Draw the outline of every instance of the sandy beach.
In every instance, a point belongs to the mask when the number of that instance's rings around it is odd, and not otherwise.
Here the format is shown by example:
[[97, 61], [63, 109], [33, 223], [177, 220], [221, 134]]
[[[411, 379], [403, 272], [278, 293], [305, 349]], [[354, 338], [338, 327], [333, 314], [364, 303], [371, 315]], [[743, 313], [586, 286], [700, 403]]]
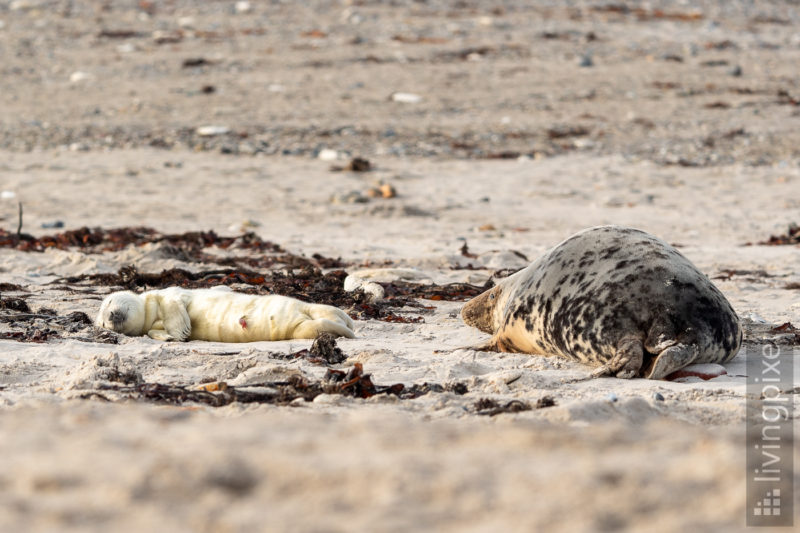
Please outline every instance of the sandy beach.
[[[646, 7], [604, 2], [382, 2], [97, 2], [22, 0], [0, 4], [0, 245], [0, 531], [676, 531], [740, 531], [745, 529], [745, 422], [755, 415], [747, 402], [745, 353], [769, 341], [793, 359], [800, 347], [800, 213], [799, 10], [789, 2], [648, 2]], [[720, 289], [743, 320], [745, 345], [719, 377], [664, 381], [589, 378], [592, 368], [552, 357], [471, 350], [489, 337], [460, 320], [461, 306], [496, 277], [516, 271], [579, 229], [604, 224], [633, 225], [677, 247]], [[333, 362], [308, 340], [230, 344], [207, 342], [168, 343], [99, 330], [91, 325], [105, 295], [120, 289], [147, 290], [171, 283], [192, 287], [220, 285], [255, 294], [279, 293], [338, 305], [354, 318], [356, 338], [335, 341], [342, 357]], [[384, 286], [387, 299], [373, 303], [343, 290], [345, 276], [360, 273]]]

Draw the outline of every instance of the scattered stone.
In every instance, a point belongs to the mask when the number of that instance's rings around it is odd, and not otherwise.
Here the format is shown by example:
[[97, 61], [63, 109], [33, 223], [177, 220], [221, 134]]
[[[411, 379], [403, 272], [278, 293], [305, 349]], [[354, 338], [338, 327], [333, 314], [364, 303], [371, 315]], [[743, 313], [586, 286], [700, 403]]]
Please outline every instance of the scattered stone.
[[354, 292], [358, 290], [362, 291], [366, 297], [368, 302], [374, 302], [382, 300], [385, 296], [385, 292], [382, 286], [375, 282], [366, 280], [354, 274], [349, 274], [344, 281], [344, 292]]
[[665, 399], [663, 395], [658, 392], [654, 392], [652, 396], [654, 400], [659, 401], [664, 401]]
[[332, 196], [330, 201], [334, 204], [348, 204], [363, 203], [367, 203], [371, 200], [366, 196], [364, 196], [361, 192], [357, 191], [351, 191], [346, 193], [336, 194]]
[[741, 77], [743, 74], [743, 70], [741, 66], [737, 65], [729, 71], [729, 74], [734, 77]]
[[610, 393], [606, 396], [606, 400], [612, 403], [614, 403], [618, 401], [618, 396], [614, 393]]
[[592, 67], [594, 66], [594, 62], [591, 54], [585, 54], [580, 57], [579, 62], [579, 66], [585, 68]]
[[317, 154], [317, 158], [323, 161], [334, 161], [344, 159], [347, 157], [347, 153], [332, 149], [321, 149]]
[[177, 19], [177, 23], [180, 28], [187, 29], [191, 29], [195, 27], [195, 19], [190, 16], [185, 16]]
[[422, 101], [422, 97], [418, 95], [413, 93], [399, 92], [394, 92], [391, 97], [394, 102], [413, 104], [419, 103]]
[[15, 192], [13, 191], [7, 190], [3, 190], [5, 191], [0, 192], [0, 198], [4, 200], [13, 199], [17, 196]]
[[200, 136], [205, 137], [209, 137], [221, 135], [224, 135], [230, 132], [230, 128], [223, 126], [207, 125], [209, 126], [201, 126], [196, 129], [196, 133]]
[[157, 30], [152, 33], [152, 37], [153, 41], [157, 44], [173, 44], [181, 42], [183, 39], [184, 35], [183, 31], [179, 30]]
[[92, 77], [92, 75], [86, 72], [80, 71], [75, 71], [70, 76], [69, 81], [74, 84], [84, 82], [90, 80]]
[[41, 228], [46, 229], [52, 229], [63, 228], [64, 226], [64, 222], [60, 220], [56, 220], [56, 221], [49, 222], [45, 222], [41, 223]]
[[251, 12], [252, 7], [249, 1], [240, 0], [236, 2], [234, 6], [235, 12], [239, 14], [245, 14]]

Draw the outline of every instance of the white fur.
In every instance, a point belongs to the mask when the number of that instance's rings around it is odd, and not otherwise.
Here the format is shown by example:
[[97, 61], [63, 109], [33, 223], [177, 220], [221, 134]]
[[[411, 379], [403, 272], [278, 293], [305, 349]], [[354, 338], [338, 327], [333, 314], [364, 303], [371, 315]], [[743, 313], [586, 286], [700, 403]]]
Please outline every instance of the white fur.
[[350, 338], [354, 338], [352, 319], [344, 312], [333, 306], [307, 303], [293, 298], [276, 295], [257, 296], [233, 292], [225, 287], [191, 290], [173, 287], [167, 289], [147, 291], [141, 294], [125, 291], [109, 294], [102, 303], [95, 325], [133, 336], [146, 335], [159, 340], [200, 340], [224, 342], [242, 342], [269, 341], [316, 337], [321, 333], [327, 332]]

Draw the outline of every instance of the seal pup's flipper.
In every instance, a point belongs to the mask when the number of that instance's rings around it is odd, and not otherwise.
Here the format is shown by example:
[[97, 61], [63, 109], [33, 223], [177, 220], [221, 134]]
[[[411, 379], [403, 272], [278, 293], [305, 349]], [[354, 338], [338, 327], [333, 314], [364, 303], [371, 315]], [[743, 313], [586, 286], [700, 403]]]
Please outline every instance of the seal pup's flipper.
[[[162, 298], [158, 299], [158, 312], [161, 319], [155, 322], [152, 327], [147, 333], [152, 339], [167, 341], [184, 341], [188, 340], [191, 334], [191, 322], [184, 303], [180, 298]], [[163, 328], [157, 328], [160, 324]]]
[[331, 333], [337, 336], [349, 338], [355, 338], [354, 332], [342, 323], [324, 318], [322, 319], [306, 320], [296, 327], [291, 338], [298, 339], [313, 339], [324, 333]]

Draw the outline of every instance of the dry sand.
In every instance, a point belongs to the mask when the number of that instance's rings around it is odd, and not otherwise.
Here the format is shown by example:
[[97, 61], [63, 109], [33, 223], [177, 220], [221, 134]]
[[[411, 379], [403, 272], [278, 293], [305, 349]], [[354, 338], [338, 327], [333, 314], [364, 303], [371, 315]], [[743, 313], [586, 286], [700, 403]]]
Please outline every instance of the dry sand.
[[[63, 220], [66, 228], [148, 226], [167, 233], [207, 230], [230, 236], [248, 229], [294, 253], [341, 258], [348, 272], [377, 266], [416, 269], [423, 282], [484, 284], [497, 270], [518, 268], [581, 227], [611, 223], [637, 226], [677, 245], [725, 294], [746, 322], [747, 348], [765, 337], [780, 342], [790, 358], [794, 336], [765, 333], [786, 321], [800, 326], [798, 291], [784, 288], [800, 281], [799, 246], [750, 246], [800, 220], [796, 73], [798, 11], [784, 2], [654, 2], [646, 10], [619, 13], [594, 2], [499, 2], [489, 7], [477, 2], [364, 2], [252, 3], [248, 12], [226, 2], [107, 3], [22, 1], [0, 6], [2, 190], [16, 194], [0, 201], [1, 227], [16, 231], [18, 200], [25, 206], [23, 231], [39, 236], [56, 232], [41, 225]], [[108, 391], [108, 367], [135, 369], [145, 382], [184, 385], [221, 380], [235, 387], [285, 379], [298, 373], [319, 380], [328, 369], [306, 360], [276, 358], [309, 347], [310, 340], [232, 345], [198, 342], [167, 344], [145, 338], [124, 338], [114, 346], [66, 332], [44, 344], [0, 340], [0, 531], [493, 531], [744, 530], [745, 372], [743, 354], [725, 366], [728, 374], [708, 381], [584, 380], [591, 368], [547, 357], [471, 351], [486, 336], [460, 322], [460, 301], [425, 301], [428, 310], [405, 308], [400, 315], [425, 319], [421, 324], [358, 320], [355, 339], [337, 342], [348, 358], [338, 369], [360, 362], [376, 384], [465, 383], [469, 393], [433, 392], [409, 401], [381, 394], [365, 400], [330, 394], [284, 406], [235, 403], [217, 408], [189, 402], [177, 407], [123, 399]], [[94, 314], [111, 287], [51, 282], [69, 276], [116, 272], [126, 264], [153, 274], [167, 268], [208, 270], [159, 243], [102, 253], [51, 249], [41, 254], [5, 248], [0, 252], [0, 281], [24, 288], [1, 295], [25, 298], [30, 308]], [[548, 395], [556, 406], [494, 416], [477, 414], [477, 400], [536, 402]], [[367, 156], [375, 168], [367, 173], [331, 172], [322, 148]], [[398, 196], [350, 203], [346, 193], [363, 193], [380, 181], [392, 184]], [[202, 138], [195, 129], [209, 124], [231, 128], [226, 134]], [[421, 95], [416, 105], [391, 101], [394, 91]], [[174, 42], [156, 44], [153, 31], [172, 32]], [[100, 36], [102, 30], [132, 30], [127, 38]], [[183, 60], [202, 57], [210, 64], [183, 69]], [[594, 67], [579, 67], [580, 57], [591, 53]], [[0, 333], [20, 329], [4, 321]]]

